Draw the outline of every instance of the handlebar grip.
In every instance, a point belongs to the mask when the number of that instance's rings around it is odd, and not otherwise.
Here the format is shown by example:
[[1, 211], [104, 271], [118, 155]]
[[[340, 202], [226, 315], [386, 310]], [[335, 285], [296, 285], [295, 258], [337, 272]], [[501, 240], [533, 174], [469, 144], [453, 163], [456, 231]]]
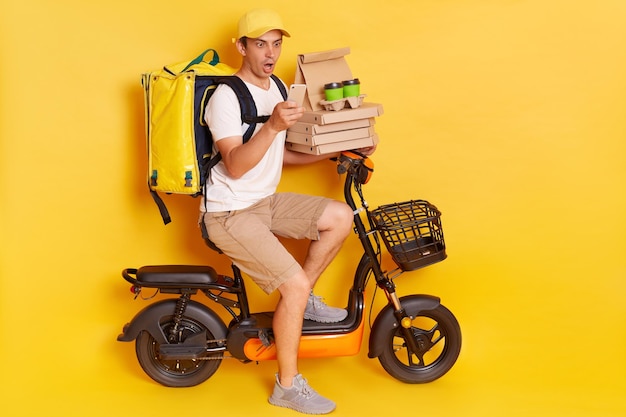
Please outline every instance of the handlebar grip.
[[344, 174], [348, 171], [350, 164], [349, 162], [344, 160], [345, 161], [343, 161], [337, 165], [337, 170], [338, 174]]

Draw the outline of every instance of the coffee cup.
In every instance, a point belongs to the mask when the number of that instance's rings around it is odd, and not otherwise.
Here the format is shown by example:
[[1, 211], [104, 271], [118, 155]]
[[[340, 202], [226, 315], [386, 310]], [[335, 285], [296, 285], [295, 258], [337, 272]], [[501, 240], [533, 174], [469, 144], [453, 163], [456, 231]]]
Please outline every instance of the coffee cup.
[[342, 99], [344, 96], [344, 92], [342, 83], [338, 82], [333, 82], [324, 85], [324, 89], [325, 93], [326, 101], [334, 101]]
[[358, 78], [355, 78], [355, 79], [343, 81], [342, 86], [343, 84], [343, 96], [346, 97], [358, 97], [360, 94], [360, 82]]

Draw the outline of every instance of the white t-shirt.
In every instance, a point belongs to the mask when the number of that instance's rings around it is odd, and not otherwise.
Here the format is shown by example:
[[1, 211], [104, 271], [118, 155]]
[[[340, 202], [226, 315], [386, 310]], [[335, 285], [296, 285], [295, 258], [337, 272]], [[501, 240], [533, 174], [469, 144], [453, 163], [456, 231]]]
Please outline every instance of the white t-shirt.
[[[274, 193], [280, 180], [282, 171], [286, 131], [282, 131], [278, 135], [260, 162], [240, 178], [234, 179], [228, 176], [224, 163], [220, 161], [212, 170], [205, 187], [201, 210], [211, 212], [237, 210], [249, 207], [264, 198]], [[233, 90], [228, 86], [223, 84], [218, 86], [208, 103], [205, 115], [205, 120], [210, 129], [214, 141], [213, 150], [213, 156], [217, 151], [216, 142], [224, 138], [243, 135], [249, 125], [241, 122], [241, 112], [238, 99]], [[246, 82], [256, 104], [258, 115], [271, 115], [276, 103], [285, 101], [274, 81], [270, 81], [270, 89], [267, 91]], [[254, 134], [261, 128], [262, 124], [258, 123], [256, 127]]]

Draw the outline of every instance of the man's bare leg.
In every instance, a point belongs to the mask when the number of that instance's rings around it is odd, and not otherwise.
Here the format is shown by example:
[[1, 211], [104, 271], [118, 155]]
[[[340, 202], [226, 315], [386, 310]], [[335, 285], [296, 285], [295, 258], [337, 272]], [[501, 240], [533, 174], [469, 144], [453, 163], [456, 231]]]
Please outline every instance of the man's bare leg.
[[303, 267], [306, 274], [310, 281], [311, 289], [313, 287], [322, 273], [332, 261], [339, 251], [344, 241], [352, 229], [353, 214], [352, 210], [347, 204], [337, 201], [331, 201], [326, 207], [322, 215], [318, 221], [318, 228], [320, 235], [319, 239], [311, 242]]
[[281, 295], [275, 310], [273, 320], [273, 330], [277, 352], [279, 382], [285, 387], [291, 386], [294, 377], [299, 373], [297, 356], [302, 329], [304, 313], [310, 291], [310, 281], [307, 277], [304, 271], [301, 271], [286, 282], [281, 285], [278, 289]]
[[294, 377], [299, 373], [297, 357], [305, 310], [311, 289], [321, 274], [335, 257], [351, 229], [353, 217], [353, 212], [346, 204], [336, 201], [331, 201], [327, 206], [318, 222], [320, 240], [312, 241], [302, 270], [291, 279], [281, 285], [278, 289], [281, 296], [274, 313], [273, 324], [273, 330], [277, 351], [277, 359], [280, 384], [286, 387], [291, 386]]

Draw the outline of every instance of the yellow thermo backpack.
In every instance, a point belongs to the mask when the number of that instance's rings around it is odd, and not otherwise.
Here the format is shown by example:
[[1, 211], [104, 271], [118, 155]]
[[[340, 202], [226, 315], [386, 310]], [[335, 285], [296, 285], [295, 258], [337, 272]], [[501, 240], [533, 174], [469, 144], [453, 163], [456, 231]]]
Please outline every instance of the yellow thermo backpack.
[[[209, 99], [219, 84], [227, 84], [234, 90], [239, 100], [242, 124], [247, 124], [248, 128], [243, 135], [244, 143], [250, 139], [258, 123], [264, 123], [269, 119], [269, 115], [259, 116], [252, 96], [244, 82], [238, 77], [233, 75], [236, 70], [219, 61], [218, 53], [212, 49], [208, 49], [191, 61], [166, 66], [161, 70], [142, 74], [142, 83], [144, 91], [147, 146], [148, 154], [148, 184], [150, 192], [161, 213], [164, 223], [168, 224], [171, 220], [168, 210], [158, 193], [191, 195], [195, 197], [202, 194], [203, 188], [212, 167], [220, 161], [221, 155], [212, 155], [213, 145], [211, 134], [204, 120], [204, 112]], [[287, 94], [285, 86], [276, 76], [271, 75], [286, 100]], [[212, 59], [207, 62], [205, 56], [212, 52]]]

